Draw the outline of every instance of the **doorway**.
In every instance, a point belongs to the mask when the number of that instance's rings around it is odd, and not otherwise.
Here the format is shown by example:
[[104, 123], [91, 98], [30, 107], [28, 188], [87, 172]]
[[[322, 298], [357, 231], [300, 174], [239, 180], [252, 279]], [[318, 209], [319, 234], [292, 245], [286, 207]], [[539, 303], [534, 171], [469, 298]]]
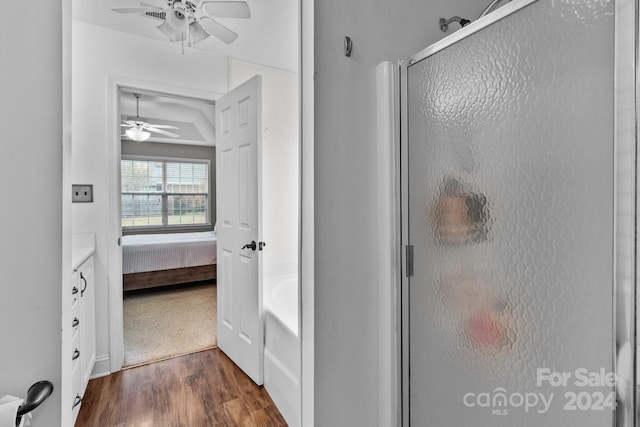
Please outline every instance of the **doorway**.
[[[201, 142], [197, 142], [192, 130], [187, 129], [196, 120], [186, 118], [193, 116], [203, 116], [202, 105], [209, 105], [211, 110], [218, 95], [129, 79], [110, 79], [111, 106], [110, 117], [109, 162], [114, 165], [108, 178], [110, 203], [109, 250], [109, 267], [112, 279], [109, 287], [110, 363], [110, 372], [115, 372], [125, 366], [124, 351], [124, 305], [123, 274], [134, 273], [128, 268], [123, 270], [123, 258], [122, 243], [134, 233], [142, 237], [160, 233], [163, 222], [171, 221], [175, 224], [165, 224], [171, 231], [185, 231], [175, 220], [175, 215], [169, 215], [168, 207], [163, 208], [153, 203], [140, 204], [138, 199], [145, 201], [169, 201], [169, 194], [150, 195], [139, 192], [124, 192], [137, 194], [122, 194], [122, 161], [133, 167], [134, 162], [145, 168], [155, 164], [156, 171], [163, 171], [185, 162], [185, 156], [209, 165], [215, 158], [215, 151], [211, 142], [207, 145], [206, 140], [211, 138], [205, 129]], [[131, 100], [134, 93], [151, 99], [148, 112], [159, 116], [155, 121], [159, 123], [168, 123], [164, 110], [168, 104], [173, 106], [167, 110], [173, 111], [173, 122], [182, 127], [189, 139], [184, 139], [188, 144], [169, 144], [170, 137], [149, 137], [150, 141], [140, 142], [127, 141], [122, 138], [122, 120], [129, 118], [135, 105]], [[195, 224], [194, 232], [211, 233], [215, 225], [215, 199], [215, 189], [210, 195], [209, 206], [204, 216], [205, 224]], [[184, 281], [173, 278], [168, 280], [162, 275], [143, 279], [144, 286], [153, 288], [153, 284], [166, 285]], [[124, 199], [132, 210], [136, 202], [136, 208], [146, 209], [145, 214], [122, 219]], [[161, 271], [163, 267], [153, 263], [164, 257], [156, 252], [156, 261], [149, 261], [155, 270]], [[154, 189], [163, 190], [166, 183], [153, 182]], [[193, 115], [194, 106], [188, 107], [188, 103], [197, 103], [199, 114]], [[131, 222], [132, 228], [123, 227], [123, 220]], [[127, 99], [122, 109], [122, 98]], [[178, 237], [179, 233], [167, 233]], [[134, 271], [139, 275], [145, 272]], [[140, 288], [138, 283], [133, 289]], [[178, 222], [185, 221], [182, 217]], [[165, 159], [157, 163], [152, 162]]]
[[[97, 278], [102, 301], [109, 301], [112, 308], [110, 319], [105, 307], [99, 308], [98, 341], [99, 358], [96, 373], [101, 374], [117, 371], [122, 365], [122, 339], [114, 325], [121, 324], [122, 315], [115, 303], [122, 298], [121, 278], [122, 270], [119, 242], [120, 234], [119, 215], [121, 199], [115, 196], [119, 190], [117, 170], [113, 167], [121, 158], [119, 144], [121, 131], [111, 123], [118, 123], [117, 91], [121, 88], [132, 88], [188, 97], [213, 100], [226, 91], [228, 64], [197, 49], [187, 49], [183, 58], [175, 44], [144, 38], [135, 38], [126, 33], [109, 31], [87, 20], [76, 17], [76, 6], [81, 10], [85, 5], [74, 5], [74, 55], [79, 59], [74, 66], [74, 95], [81, 99], [74, 99], [74, 104], [85, 110], [75, 115], [74, 122], [83, 128], [73, 132], [79, 142], [74, 148], [74, 167], [79, 164], [83, 168], [78, 175], [86, 182], [93, 182], [99, 194], [95, 205], [79, 207], [73, 215], [78, 230], [96, 227], [98, 235], [98, 250], [102, 259], [98, 265]], [[197, 63], [197, 67], [184, 66], [187, 57]], [[135, 67], [143, 62], [149, 66], [140, 71]], [[291, 21], [297, 27], [297, 19], [293, 15]], [[110, 120], [104, 120], [104, 116], [111, 116]], [[218, 83], [225, 81], [225, 88]], [[277, 50], [284, 51], [282, 44]], [[116, 217], [110, 214], [115, 209]], [[272, 134], [273, 128], [265, 133]], [[103, 82], [108, 82], [105, 90]], [[135, 16], [128, 16], [132, 21]], [[95, 108], [85, 108], [90, 105]]]
[[[266, 202], [263, 208], [263, 243], [266, 247], [264, 251], [264, 277], [270, 278], [265, 283], [272, 284], [271, 278], [281, 278], [288, 275], [297, 277], [298, 240], [299, 166], [297, 110], [298, 99], [297, 86], [297, 76], [292, 73], [234, 60], [230, 64], [230, 85], [238, 84], [250, 76], [257, 74], [262, 76], [264, 82], [264, 92], [262, 97], [263, 127], [260, 133], [264, 150], [263, 160], [260, 166], [262, 186], [261, 193]], [[291, 388], [278, 378], [289, 379], [288, 373], [292, 373], [298, 379], [300, 375], [300, 341], [298, 331], [298, 314], [297, 280], [285, 282], [293, 285], [293, 293], [287, 300], [293, 307], [286, 309], [294, 315], [295, 342], [286, 356], [294, 360], [297, 367], [288, 366], [286, 373], [272, 367], [282, 367], [276, 352], [269, 352], [269, 364], [264, 366], [268, 373], [265, 377], [265, 386], [276, 403], [285, 417], [292, 425], [296, 425], [300, 416], [300, 395], [298, 385]], [[266, 336], [271, 338], [272, 334], [267, 324]], [[143, 143], [127, 146], [141, 149]], [[128, 155], [121, 150], [121, 160]], [[135, 162], [138, 152], [133, 152]], [[171, 93], [165, 89], [162, 94]], [[156, 144], [164, 147], [168, 144]], [[121, 185], [113, 185], [119, 189]], [[112, 315], [111, 322], [115, 319]]]
[[122, 89], [120, 95], [122, 139], [120, 167], [120, 180], [123, 275], [124, 368], [216, 347], [217, 342], [216, 329], [216, 247], [215, 118], [214, 103], [136, 90]]

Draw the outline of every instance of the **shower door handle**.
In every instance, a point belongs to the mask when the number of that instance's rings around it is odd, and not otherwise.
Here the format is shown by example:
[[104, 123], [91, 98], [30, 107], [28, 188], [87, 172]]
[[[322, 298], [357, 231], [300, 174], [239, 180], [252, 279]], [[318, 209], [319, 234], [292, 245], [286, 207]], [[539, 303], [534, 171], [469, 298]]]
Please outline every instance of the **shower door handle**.
[[257, 247], [257, 245], [255, 241], [250, 242], [252, 243], [246, 244], [240, 249], [252, 249], [250, 250], [255, 251]]

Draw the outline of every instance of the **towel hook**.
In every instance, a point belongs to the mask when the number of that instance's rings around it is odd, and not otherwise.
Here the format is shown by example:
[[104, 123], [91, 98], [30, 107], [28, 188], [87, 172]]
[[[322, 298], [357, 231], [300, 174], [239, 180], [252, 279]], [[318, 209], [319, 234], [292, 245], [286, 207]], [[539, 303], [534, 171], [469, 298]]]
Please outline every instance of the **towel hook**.
[[344, 53], [346, 57], [350, 57], [352, 52], [352, 48], [353, 46], [351, 38], [349, 36], [345, 36], [344, 41]]

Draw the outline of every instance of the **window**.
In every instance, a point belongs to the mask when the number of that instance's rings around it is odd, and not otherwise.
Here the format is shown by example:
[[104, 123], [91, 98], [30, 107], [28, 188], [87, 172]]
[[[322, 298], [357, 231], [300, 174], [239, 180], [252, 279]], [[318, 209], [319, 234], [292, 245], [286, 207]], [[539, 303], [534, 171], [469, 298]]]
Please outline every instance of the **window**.
[[210, 224], [209, 203], [209, 161], [138, 158], [123, 158], [121, 162], [121, 214], [123, 228], [140, 227], [158, 227], [199, 226]]

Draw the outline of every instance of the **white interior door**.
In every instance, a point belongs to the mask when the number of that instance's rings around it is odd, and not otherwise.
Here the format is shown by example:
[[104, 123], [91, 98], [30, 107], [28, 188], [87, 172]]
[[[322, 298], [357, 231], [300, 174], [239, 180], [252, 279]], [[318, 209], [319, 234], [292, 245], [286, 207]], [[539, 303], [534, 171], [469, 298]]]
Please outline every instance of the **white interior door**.
[[258, 385], [263, 384], [263, 320], [262, 311], [261, 200], [261, 76], [255, 76], [216, 101], [216, 191], [217, 197], [218, 251], [217, 279], [218, 297], [218, 346]]

